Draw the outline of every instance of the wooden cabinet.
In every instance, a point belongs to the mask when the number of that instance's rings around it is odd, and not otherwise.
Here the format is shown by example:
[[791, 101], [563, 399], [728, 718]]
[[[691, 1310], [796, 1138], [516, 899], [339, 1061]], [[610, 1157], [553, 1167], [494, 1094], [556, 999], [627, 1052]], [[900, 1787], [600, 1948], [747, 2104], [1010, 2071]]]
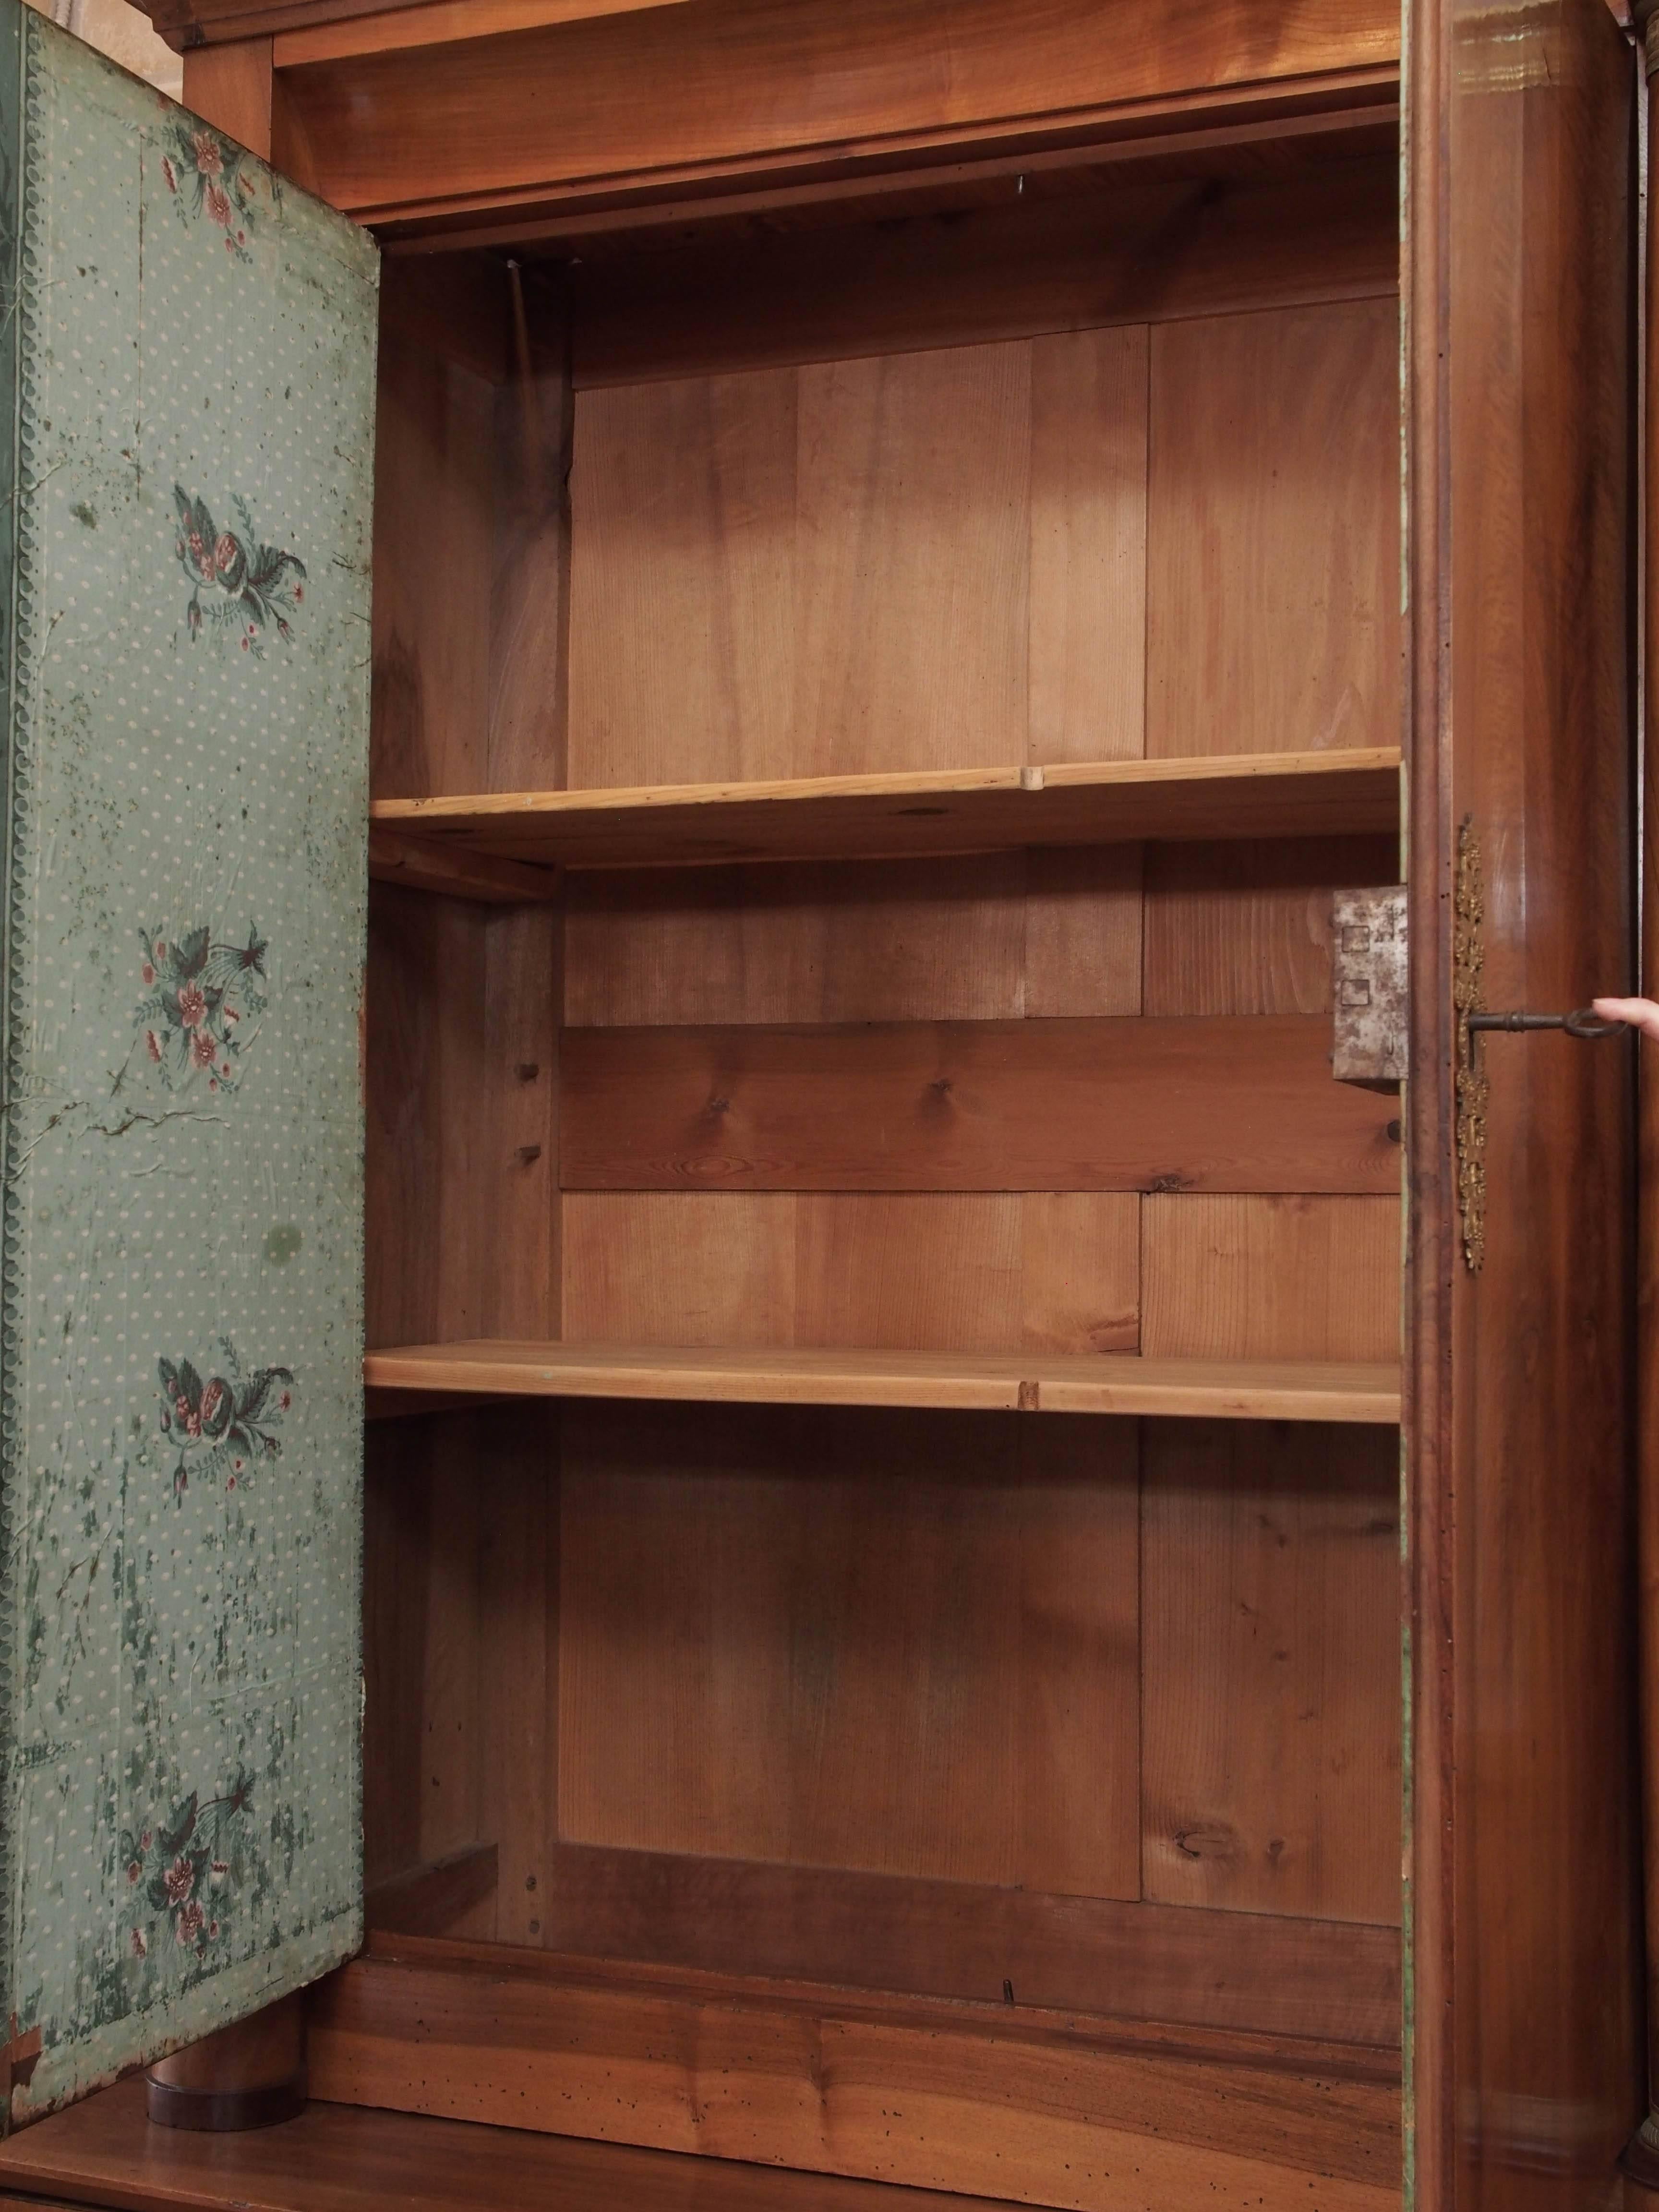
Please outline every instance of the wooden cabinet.
[[[1095, 2212], [1603, 2207], [1641, 2106], [1631, 1568], [1630, 1048], [1469, 1031], [1472, 1008], [1577, 1004], [1633, 974], [1632, 52], [1601, 0], [1499, 15], [1462, 0], [1413, 0], [1407, 81], [1389, 8], [1040, 0], [471, 0], [400, 9], [201, 3], [150, 10], [186, 51], [186, 96], [380, 239], [368, 858], [362, 1813], [366, 1942], [308, 2001], [313, 2100], [515, 2130], [512, 2191], [647, 2191], [639, 2150], [747, 2162], [732, 2203], [840, 2205], [829, 2178]], [[1406, 1090], [1332, 1079], [1331, 897], [1405, 880], [1411, 906], [1412, 1079]], [[19, 2133], [0, 2179], [102, 2203], [135, 2110], [125, 2094]]]

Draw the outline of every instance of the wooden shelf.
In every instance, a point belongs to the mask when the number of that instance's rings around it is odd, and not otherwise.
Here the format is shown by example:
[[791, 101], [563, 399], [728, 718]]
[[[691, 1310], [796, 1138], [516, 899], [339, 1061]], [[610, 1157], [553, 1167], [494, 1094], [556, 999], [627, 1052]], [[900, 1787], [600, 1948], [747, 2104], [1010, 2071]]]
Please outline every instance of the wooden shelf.
[[556, 2206], [558, 2212], [683, 2212], [690, 2203], [718, 2204], [724, 2212], [1014, 2212], [999, 2201], [706, 2158], [698, 2152], [678, 2153], [323, 2100], [319, 2095], [296, 2120], [250, 2135], [222, 2135], [152, 2127], [146, 2121], [143, 2080], [134, 2077], [15, 2134], [0, 2148], [0, 2211], [64, 2203], [131, 2212], [501, 2212], [505, 2207]]
[[1394, 1366], [1370, 1364], [1155, 1360], [1125, 1355], [1027, 1356], [848, 1350], [769, 1351], [477, 1340], [374, 1351], [365, 1359], [365, 1383], [371, 1391], [418, 1394], [422, 1402], [457, 1396], [598, 1397], [730, 1402], [850, 1405], [1395, 1425], [1400, 1420], [1399, 1376]]
[[1398, 833], [1400, 752], [1392, 747], [1359, 750], [1134, 760], [728, 783], [377, 800], [371, 808], [370, 871], [379, 878], [474, 897], [514, 901], [552, 895], [551, 871], [832, 857], [908, 856], [1035, 845]]

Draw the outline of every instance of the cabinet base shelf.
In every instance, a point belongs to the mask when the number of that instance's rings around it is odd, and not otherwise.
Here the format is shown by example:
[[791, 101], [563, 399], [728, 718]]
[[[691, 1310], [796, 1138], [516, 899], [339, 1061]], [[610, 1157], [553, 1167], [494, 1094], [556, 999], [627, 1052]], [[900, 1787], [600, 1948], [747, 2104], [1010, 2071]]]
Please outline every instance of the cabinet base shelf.
[[132, 2078], [21, 2131], [0, 2147], [0, 2212], [33, 2212], [44, 2203], [102, 2209], [105, 2212], [506, 2212], [506, 2208], [556, 2207], [562, 2212], [683, 2212], [688, 2203], [718, 2203], [723, 2212], [1014, 2212], [1006, 2201], [902, 2190], [890, 2185], [696, 2158], [607, 2142], [314, 2101], [296, 2121], [240, 2142], [152, 2129], [146, 2121], [142, 2081]]
[[905, 1997], [592, 1960], [463, 1942], [371, 1936], [368, 1953], [319, 1985], [312, 2000], [310, 2050], [313, 2095], [840, 2176], [1109, 2212], [1246, 2201], [1273, 2212], [1305, 2212], [1312, 2188], [1324, 2212], [1389, 2212], [1400, 2203], [1400, 2094], [1398, 2051]]
[[364, 1360], [371, 1413], [397, 1413], [412, 1395], [422, 1405], [482, 1396], [598, 1397], [748, 1403], [786, 1403], [1389, 1425], [1400, 1421], [1399, 1371], [1389, 1364], [1154, 1359], [1127, 1355], [991, 1355], [856, 1350], [779, 1351], [474, 1340], [374, 1351]]

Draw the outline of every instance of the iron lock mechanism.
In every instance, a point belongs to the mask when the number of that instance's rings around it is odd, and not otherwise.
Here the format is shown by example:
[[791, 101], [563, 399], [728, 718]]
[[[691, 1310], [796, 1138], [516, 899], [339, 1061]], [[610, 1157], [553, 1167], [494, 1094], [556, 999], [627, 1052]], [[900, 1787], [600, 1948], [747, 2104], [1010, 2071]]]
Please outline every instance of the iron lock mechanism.
[[[1457, 1194], [1464, 1261], [1470, 1273], [1480, 1273], [1485, 1258], [1486, 1115], [1491, 1088], [1480, 1039], [1486, 1034], [1554, 1030], [1585, 1042], [1626, 1032], [1626, 1024], [1601, 1020], [1589, 1005], [1563, 1014], [1488, 1011], [1482, 1000], [1484, 895], [1480, 846], [1471, 822], [1465, 818], [1458, 836], [1452, 950]], [[1407, 908], [1404, 885], [1338, 892], [1332, 910], [1334, 1043], [1331, 1070], [1337, 1079], [1377, 1090], [1397, 1090], [1407, 1073]]]

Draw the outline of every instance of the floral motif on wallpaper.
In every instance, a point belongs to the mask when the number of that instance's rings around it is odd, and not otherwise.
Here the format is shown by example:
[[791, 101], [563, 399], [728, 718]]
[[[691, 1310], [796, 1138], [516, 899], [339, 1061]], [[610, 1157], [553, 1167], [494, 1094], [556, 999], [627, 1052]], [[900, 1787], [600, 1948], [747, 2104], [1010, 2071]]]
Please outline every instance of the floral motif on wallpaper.
[[256, 173], [251, 166], [252, 157], [234, 142], [191, 118], [181, 115], [172, 123], [162, 159], [162, 174], [185, 227], [204, 217], [223, 232], [226, 250], [240, 261], [252, 261], [247, 239], [258, 222]]
[[276, 1365], [243, 1373], [234, 1346], [228, 1338], [219, 1340], [217, 1365], [204, 1377], [189, 1359], [157, 1361], [161, 1402], [159, 1425], [179, 1452], [173, 1480], [175, 1498], [181, 1498], [193, 1474], [201, 1481], [224, 1477], [226, 1490], [235, 1490], [256, 1463], [280, 1457], [283, 1442], [275, 1432], [292, 1405], [295, 1377], [289, 1368]]
[[168, 1089], [179, 1089], [204, 1080], [210, 1091], [230, 1091], [240, 1075], [241, 1059], [258, 1033], [258, 1018], [264, 1012], [267, 942], [251, 924], [246, 945], [214, 941], [209, 924], [201, 924], [180, 936], [169, 935], [163, 927], [139, 932], [140, 974], [146, 993], [134, 1015], [147, 1060], [158, 1069]]
[[272, 626], [284, 643], [292, 643], [295, 632], [290, 619], [304, 600], [305, 564], [295, 553], [261, 541], [245, 500], [234, 495], [231, 501], [238, 529], [218, 528], [204, 501], [175, 483], [174, 493], [178, 522], [176, 555], [192, 586], [185, 614], [192, 640], [209, 628], [222, 643], [234, 629], [243, 651], [262, 657], [266, 630]]
[[[127, 1885], [156, 1916], [165, 1915], [175, 1946], [201, 1959], [227, 1930], [235, 1857], [228, 1832], [252, 1804], [252, 1782], [240, 1775], [229, 1791], [203, 1804], [197, 1792], [173, 1808], [168, 1819], [157, 1818], [137, 1832], [124, 1830], [120, 1842]], [[131, 1928], [129, 1944], [135, 1957], [145, 1959], [156, 1929], [153, 1920], [149, 1932], [139, 1923]]]

